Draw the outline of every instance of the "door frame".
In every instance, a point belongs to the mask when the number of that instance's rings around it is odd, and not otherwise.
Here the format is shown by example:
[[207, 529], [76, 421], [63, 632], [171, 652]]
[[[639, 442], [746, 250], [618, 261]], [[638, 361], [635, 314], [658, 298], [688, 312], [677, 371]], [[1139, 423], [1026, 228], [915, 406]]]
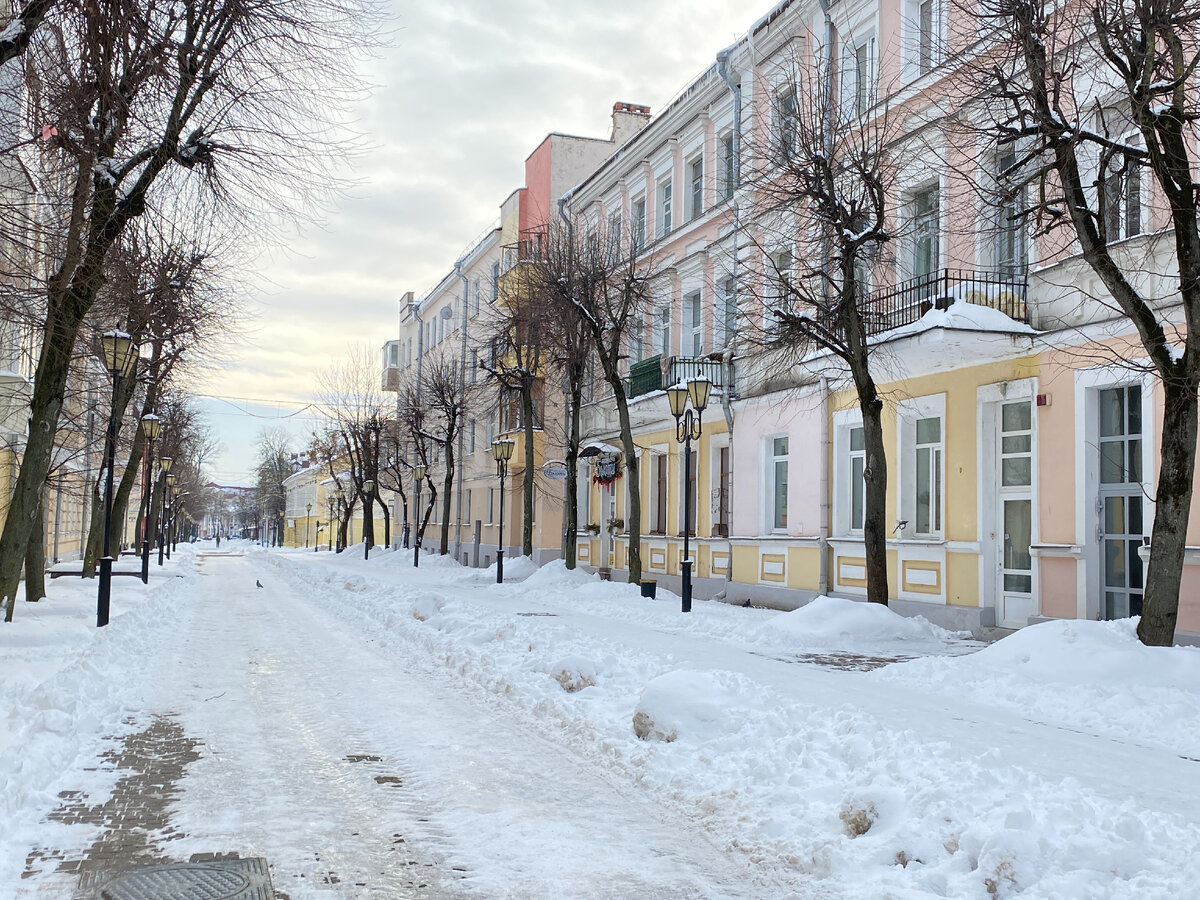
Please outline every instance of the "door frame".
[[[1002, 625], [1004, 609], [1003, 597], [1002, 498], [1000, 492], [1000, 408], [1003, 403], [1025, 401], [1031, 402], [1031, 482], [1029, 488], [1031, 504], [1031, 545], [1036, 545], [1040, 540], [1038, 411], [1037, 402], [1038, 378], [1026, 378], [984, 385], [977, 387], [977, 427], [978, 469], [977, 478], [978, 539], [980, 550], [979, 581], [980, 606], [994, 608], [998, 625]], [[1036, 616], [1041, 610], [1039, 568], [1036, 556], [1030, 561], [1032, 612]], [[1029, 623], [1025, 621], [1017, 623], [1016, 628]], [[1014, 627], [1011, 622], [1004, 627]]]
[[1154, 488], [1157, 479], [1158, 459], [1156, 442], [1158, 413], [1155, 397], [1155, 376], [1148, 371], [1138, 371], [1137, 367], [1147, 360], [1134, 360], [1127, 364], [1102, 366], [1076, 370], [1074, 390], [1076, 507], [1075, 512], [1075, 543], [1083, 548], [1082, 564], [1077, 567], [1077, 617], [1098, 620], [1102, 618], [1103, 584], [1103, 563], [1100, 530], [1103, 524], [1101, 518], [1099, 467], [1099, 392], [1104, 389], [1140, 384], [1142, 389], [1142, 454], [1143, 523], [1152, 522], [1154, 514]]

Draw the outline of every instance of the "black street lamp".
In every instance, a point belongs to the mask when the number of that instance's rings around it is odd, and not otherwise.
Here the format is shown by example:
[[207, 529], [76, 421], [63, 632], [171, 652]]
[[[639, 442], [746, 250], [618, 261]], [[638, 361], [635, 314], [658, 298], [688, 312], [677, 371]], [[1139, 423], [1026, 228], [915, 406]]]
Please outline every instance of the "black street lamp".
[[190, 492], [181, 490], [180, 486], [175, 486], [172, 490], [172, 502], [169, 528], [166, 546], [166, 554], [168, 561], [171, 557], [172, 550], [176, 548], [178, 536], [178, 529], [177, 524], [179, 515], [182, 510], [182, 498]]
[[682, 569], [682, 612], [690, 612], [692, 596], [692, 562], [690, 555], [689, 539], [692, 515], [691, 502], [691, 442], [700, 438], [702, 431], [701, 416], [708, 403], [712, 385], [706, 377], [698, 375], [685, 384], [681, 382], [666, 390], [671, 413], [675, 419], [677, 441], [684, 444], [684, 519], [682, 530], [684, 539]]
[[158, 565], [162, 566], [164, 562], [166, 527], [166, 519], [169, 509], [168, 499], [172, 492], [176, 478], [175, 474], [169, 471], [172, 459], [165, 456], [162, 460], [164, 486], [162, 496], [161, 511], [158, 524]]
[[307, 549], [309, 545], [309, 530], [312, 507], [312, 503], [306, 503], [306, 519], [305, 528], [306, 532], [305, 543], [305, 548]]
[[374, 531], [373, 526], [370, 530], [370, 535], [368, 535], [368, 516], [373, 516], [373, 512], [374, 492], [375, 484], [374, 480], [368, 479], [363, 484], [365, 496], [363, 516], [364, 560], [369, 560], [369, 552]]
[[129, 376], [138, 350], [129, 334], [118, 330], [103, 333], [101, 340], [105, 365], [112, 378], [113, 384], [107, 440], [106, 480], [104, 522], [104, 554], [100, 560], [100, 574], [97, 603], [97, 628], [106, 626], [109, 620], [113, 558], [111, 554], [111, 529], [113, 490], [113, 472], [119, 424], [115, 415], [119, 379]]
[[503, 539], [505, 478], [509, 462], [514, 451], [515, 443], [510, 437], [492, 441], [492, 453], [497, 465], [497, 470], [500, 480], [499, 519], [497, 562], [497, 583], [503, 583], [503, 558], [504, 550]]
[[150, 538], [149, 530], [150, 518], [150, 499], [152, 495], [152, 489], [153, 445], [161, 430], [161, 419], [152, 413], [142, 417], [142, 429], [147, 442], [147, 448], [144, 465], [144, 487], [146, 499], [146, 513], [143, 519], [142, 527], [141, 578], [144, 584], [148, 583]]
[[414, 550], [414, 568], [419, 566], [419, 558], [421, 543], [422, 529], [420, 523], [420, 505], [421, 483], [425, 476], [427, 468], [424, 464], [418, 464], [413, 467], [415, 486], [414, 515], [413, 513], [415, 537], [413, 542]]

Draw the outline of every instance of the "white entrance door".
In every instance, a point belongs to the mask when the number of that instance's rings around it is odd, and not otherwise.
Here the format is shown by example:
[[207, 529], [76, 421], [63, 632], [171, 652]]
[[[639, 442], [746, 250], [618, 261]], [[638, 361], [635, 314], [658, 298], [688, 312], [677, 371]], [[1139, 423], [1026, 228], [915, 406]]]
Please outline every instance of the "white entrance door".
[[1037, 611], [1033, 593], [1033, 578], [1030, 548], [1032, 536], [1032, 402], [1027, 399], [1000, 404], [998, 420], [999, 465], [997, 474], [999, 533], [1002, 537], [1000, 551], [997, 619], [1002, 627], [1017, 628], [1025, 626]]

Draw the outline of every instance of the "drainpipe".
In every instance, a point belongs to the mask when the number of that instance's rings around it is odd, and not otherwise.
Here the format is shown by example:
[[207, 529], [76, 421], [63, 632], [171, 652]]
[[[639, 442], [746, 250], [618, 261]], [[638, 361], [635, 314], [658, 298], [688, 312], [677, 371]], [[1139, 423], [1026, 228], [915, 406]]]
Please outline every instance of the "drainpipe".
[[[460, 403], [465, 395], [467, 354], [467, 330], [469, 291], [469, 282], [462, 269], [465, 257], [457, 260], [454, 265], [455, 272], [461, 280], [463, 288], [460, 324], [461, 335], [460, 346], [459, 384]], [[455, 560], [459, 561], [461, 551], [462, 507], [463, 503], [465, 470], [464, 459], [464, 432], [467, 422], [460, 422], [457, 451], [458, 459], [456, 530], [455, 549]]]
[[[740, 239], [741, 222], [740, 215], [740, 164], [742, 120], [742, 94], [740, 85], [736, 84], [729, 69], [729, 61], [733, 46], [724, 49], [718, 53], [716, 59], [719, 75], [731, 92], [733, 100], [733, 122], [732, 145], [735, 184], [732, 209], [733, 217], [733, 259], [731, 275], [734, 284], [735, 296], [739, 285]], [[732, 476], [735, 447], [733, 440], [734, 422], [730, 399], [730, 390], [732, 383], [732, 350], [727, 346], [721, 358], [721, 404], [729, 435], [730, 483], [730, 496], [727, 501], [732, 512], [733, 506], [734, 480]], [[727, 536], [727, 550], [729, 554], [729, 564], [726, 570], [726, 591], [733, 580], [733, 558], [732, 533]]]
[[818, 594], [827, 595], [829, 588], [828, 542], [830, 533], [829, 462], [831, 451], [829, 421], [830, 392], [828, 376], [822, 375], [819, 380], [821, 400], [819, 488], [820, 506], [818, 546], [820, 553]]

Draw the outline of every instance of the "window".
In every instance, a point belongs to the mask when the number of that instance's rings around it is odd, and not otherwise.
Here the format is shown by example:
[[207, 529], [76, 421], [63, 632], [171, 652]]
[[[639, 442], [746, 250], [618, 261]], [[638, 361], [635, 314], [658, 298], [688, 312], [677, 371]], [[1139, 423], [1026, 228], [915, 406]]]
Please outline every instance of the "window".
[[874, 34], [864, 34], [847, 39], [842, 52], [839, 65], [839, 83], [841, 110], [845, 116], [862, 116], [873, 102], [873, 76]]
[[870, 43], [864, 42], [854, 48], [854, 76], [855, 80], [854, 101], [854, 111], [861, 116], [869, 106], [870, 88]]
[[681, 347], [681, 353], [695, 357], [700, 357], [702, 350], [702, 314], [701, 291], [697, 290], [687, 295], [684, 300], [684, 307], [688, 318], [686, 345]]
[[622, 239], [622, 222], [620, 212], [615, 212], [608, 217], [608, 235], [607, 239], [608, 243], [607, 254], [608, 259], [615, 261], [619, 261], [622, 257], [621, 241]]
[[851, 532], [861, 532], [864, 526], [865, 510], [865, 447], [864, 430], [862, 426], [850, 427], [848, 434], [849, 454], [849, 474], [848, 497], [849, 508], [848, 525]]
[[388, 347], [388, 367], [393, 368], [398, 368], [398, 357], [399, 345], [394, 342], [389, 342]]
[[665, 356], [670, 354], [671, 346], [671, 307], [667, 305], [661, 305], [657, 313], [655, 328], [655, 346], [656, 352]]
[[790, 306], [793, 258], [791, 251], [786, 249], [774, 253], [770, 258], [776, 293], [776, 307], [786, 309]]
[[654, 484], [655, 488], [654, 523], [652, 531], [657, 534], [666, 534], [667, 528], [667, 480], [668, 458], [665, 454], [657, 453], [653, 455], [654, 467]]
[[501, 271], [501, 266], [499, 262], [492, 264], [491, 285], [491, 301], [494, 302], [498, 299], [499, 289], [499, 283]]
[[1017, 161], [1016, 151], [1012, 146], [1001, 149], [996, 155], [994, 175], [997, 193], [994, 254], [996, 271], [1008, 275], [1019, 275], [1025, 271], [1027, 264], [1027, 249], [1022, 215], [1024, 210], [1024, 193], [1016, 178], [1014, 171]]
[[480, 278], [475, 278], [473, 286], [473, 294], [471, 315], [477, 315], [480, 309], [481, 295], [481, 287]]
[[934, 28], [934, 0], [920, 0], [917, 9], [917, 31], [918, 69], [921, 74], [925, 74], [931, 70], [934, 62], [934, 43], [935, 39]]
[[658, 187], [659, 225], [659, 236], [664, 237], [671, 232], [673, 225], [672, 220], [673, 210], [672, 206], [673, 198], [673, 185], [669, 179], [662, 182]]
[[905, 54], [905, 65], [906, 75], [909, 79], [916, 78], [929, 72], [941, 62], [942, 52], [943, 13], [941, 0], [905, 0], [904, 8]]
[[704, 173], [703, 156], [699, 156], [689, 164], [690, 198], [689, 220], [694, 220], [704, 213], [703, 191]]
[[646, 239], [646, 200], [644, 196], [633, 201], [631, 209], [631, 240], [633, 253], [639, 252], [645, 247]]
[[720, 138], [723, 169], [722, 189], [724, 199], [731, 199], [738, 184], [737, 162], [734, 143], [734, 134], [730, 132]]
[[630, 354], [632, 362], [641, 362], [644, 357], [645, 324], [640, 315], [633, 321], [630, 343]]
[[940, 213], [939, 190], [937, 184], [914, 193], [911, 201], [912, 247], [911, 271], [914, 278], [920, 279], [931, 278], [937, 271], [940, 265]]
[[464, 523], [470, 525], [472, 510], [472, 493], [471, 489], [465, 489], [465, 509], [462, 511], [460, 516]]
[[721, 309], [719, 314], [721, 347], [729, 347], [738, 331], [738, 279], [730, 277], [721, 283]]
[[769, 452], [767, 476], [768, 484], [768, 513], [770, 530], [787, 530], [788, 480], [788, 464], [789, 438], [785, 436], [769, 439]]
[[1114, 155], [1109, 162], [1103, 178], [1102, 212], [1106, 240], [1112, 242], [1135, 236], [1142, 232], [1141, 213], [1141, 189], [1140, 168], [1137, 164], [1121, 155]]
[[465, 439], [467, 453], [475, 453], [475, 433], [476, 429], [475, 420], [470, 420], [467, 425]]
[[942, 437], [941, 420], [938, 416], [916, 419], [915, 426], [916, 437], [915, 452], [915, 511], [914, 530], [917, 535], [929, 537], [939, 535], [942, 529], [941, 514], [942, 486]]
[[788, 162], [795, 150], [797, 138], [797, 127], [798, 105], [795, 88], [790, 85], [777, 95], [776, 102], [778, 123], [777, 132], [777, 148], [780, 162]]
[[467, 379], [469, 383], [474, 383], [477, 381], [479, 364], [477, 350], [472, 350], [470, 356], [470, 368], [467, 374]]

